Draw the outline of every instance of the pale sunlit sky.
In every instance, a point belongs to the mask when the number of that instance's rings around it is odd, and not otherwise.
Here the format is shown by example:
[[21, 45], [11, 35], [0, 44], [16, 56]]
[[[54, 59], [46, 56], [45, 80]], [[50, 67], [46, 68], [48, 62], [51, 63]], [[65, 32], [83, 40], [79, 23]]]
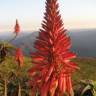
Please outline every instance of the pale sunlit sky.
[[[20, 24], [23, 31], [32, 30], [38, 30], [40, 28], [43, 17], [43, 12], [45, 12], [45, 0], [0, 0], [0, 32], [9, 31], [13, 31], [14, 26], [15, 22], [15, 19], [18, 18]], [[96, 28], [96, 0], [58, 0], [60, 8], [60, 13], [64, 22], [65, 26], [67, 29], [80, 28]]]

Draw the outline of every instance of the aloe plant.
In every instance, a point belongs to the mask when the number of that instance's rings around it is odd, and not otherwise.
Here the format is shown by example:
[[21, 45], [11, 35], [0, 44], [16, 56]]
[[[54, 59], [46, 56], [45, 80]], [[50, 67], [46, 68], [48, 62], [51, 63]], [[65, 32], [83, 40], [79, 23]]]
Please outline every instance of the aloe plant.
[[[96, 96], [96, 81], [88, 80], [83, 80], [79, 82], [75, 87], [75, 94], [76, 92], [75, 96]], [[76, 86], [77, 86], [77, 87], [76, 88]]]
[[92, 92], [94, 96], [96, 96], [96, 81], [94, 81], [92, 82], [93, 88]]

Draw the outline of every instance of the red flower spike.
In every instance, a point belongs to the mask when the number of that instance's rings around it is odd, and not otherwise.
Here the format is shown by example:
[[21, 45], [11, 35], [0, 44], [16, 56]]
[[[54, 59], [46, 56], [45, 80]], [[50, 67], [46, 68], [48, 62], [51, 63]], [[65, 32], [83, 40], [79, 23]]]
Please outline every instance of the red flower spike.
[[[76, 56], [74, 53], [70, 52], [71, 45], [71, 41], [69, 36], [67, 36], [66, 31], [68, 31], [64, 28], [62, 18], [61, 20], [61, 16], [59, 13], [58, 9], [59, 5], [57, 2], [57, 0], [46, 0], [46, 11], [44, 14], [44, 19], [42, 23], [42, 29], [40, 29], [39, 34], [36, 41], [35, 40], [34, 46], [36, 49], [37, 50], [33, 53], [32, 54], [32, 62], [34, 65], [34, 66], [31, 71], [28, 72], [31, 74], [35, 72], [36, 75], [36, 73], [39, 74], [34, 76], [40, 77], [41, 81], [40, 79], [39, 85], [41, 85], [40, 89], [38, 90], [41, 90], [41, 96], [48, 96], [48, 92], [49, 94], [50, 92], [51, 96], [54, 96], [55, 92], [56, 89], [58, 93], [60, 90], [61, 94], [62, 94], [67, 91], [69, 95], [70, 95], [72, 91], [71, 75], [77, 68], [78, 70], [78, 65], [72, 62], [71, 63], [71, 59], [75, 58]], [[55, 80], [53, 80], [53, 77], [57, 79]], [[44, 88], [46, 87], [44, 86], [50, 86], [48, 87]], [[34, 77], [33, 79], [35, 80], [35, 77], [33, 76]], [[49, 83], [48, 84], [48, 85], [45, 84]], [[35, 67], [38, 66], [37, 68]], [[67, 76], [69, 76], [70, 74], [70, 77]], [[44, 93], [45, 95], [42, 94]]]
[[24, 63], [24, 59], [22, 51], [19, 47], [18, 49], [17, 47], [16, 54], [15, 58], [18, 63], [20, 67], [22, 67]]
[[15, 31], [16, 35], [18, 35], [20, 31], [20, 27], [17, 19], [16, 18], [16, 23], [14, 29], [14, 33]]

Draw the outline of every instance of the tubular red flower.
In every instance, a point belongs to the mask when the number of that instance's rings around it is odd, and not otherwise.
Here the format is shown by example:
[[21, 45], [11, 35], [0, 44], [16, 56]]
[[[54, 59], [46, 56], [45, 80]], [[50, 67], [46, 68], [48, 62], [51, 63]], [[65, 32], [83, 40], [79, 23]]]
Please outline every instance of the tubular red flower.
[[50, 96], [54, 96], [55, 94], [56, 89], [58, 86], [58, 80], [57, 79], [53, 77], [50, 83], [50, 89], [49, 87], [50, 92]]
[[49, 83], [50, 82], [46, 83], [41, 87], [41, 96], [48, 96], [49, 87]]
[[64, 76], [60, 75], [58, 81], [58, 83], [59, 91], [62, 92], [62, 88], [63, 82], [63, 77]]
[[66, 91], [67, 86], [66, 85], [66, 76], [64, 76], [62, 82], [63, 80], [62, 85], [62, 93], [65, 93]]
[[66, 90], [69, 95], [69, 96], [73, 96], [73, 90], [72, 85], [71, 76], [69, 75], [70, 76], [66, 76]]
[[54, 66], [52, 64], [49, 69], [47, 74], [46, 75], [45, 82], [47, 82], [51, 75], [53, 71]]

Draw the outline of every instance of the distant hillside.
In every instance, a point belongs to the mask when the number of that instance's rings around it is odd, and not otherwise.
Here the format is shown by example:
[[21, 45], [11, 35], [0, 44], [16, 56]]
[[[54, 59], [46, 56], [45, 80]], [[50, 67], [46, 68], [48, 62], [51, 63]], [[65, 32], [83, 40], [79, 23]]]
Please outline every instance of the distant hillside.
[[32, 33], [25, 35], [22, 37], [17, 37], [12, 43], [18, 47], [21, 47], [26, 54], [29, 54], [30, 51], [34, 51], [34, 46], [33, 48], [34, 44], [34, 40], [35, 42], [37, 35], [38, 37], [38, 32], [32, 32]]
[[89, 29], [91, 30], [87, 29], [89, 30], [85, 29], [87, 30], [74, 30], [70, 31], [70, 35], [72, 42], [72, 50], [76, 52], [77, 54], [77, 55], [81, 56], [96, 57], [96, 29]]
[[[75, 52], [75, 54], [76, 52], [78, 56], [91, 57], [96, 57], [96, 29], [87, 29], [89, 30], [85, 29], [86, 30], [82, 29], [84, 30], [79, 29], [81, 30], [77, 29], [79, 30], [70, 30], [68, 33], [71, 38], [72, 42], [72, 46], [71, 50]], [[26, 52], [27, 54], [29, 49], [35, 50], [33, 48], [34, 44], [34, 40], [35, 42], [37, 35], [38, 37], [38, 32], [33, 32], [29, 34], [29, 31], [27, 35], [27, 31], [26, 34], [18, 37], [13, 43], [14, 44], [17, 46], [23, 46], [21, 47], [27, 50], [28, 51]]]

